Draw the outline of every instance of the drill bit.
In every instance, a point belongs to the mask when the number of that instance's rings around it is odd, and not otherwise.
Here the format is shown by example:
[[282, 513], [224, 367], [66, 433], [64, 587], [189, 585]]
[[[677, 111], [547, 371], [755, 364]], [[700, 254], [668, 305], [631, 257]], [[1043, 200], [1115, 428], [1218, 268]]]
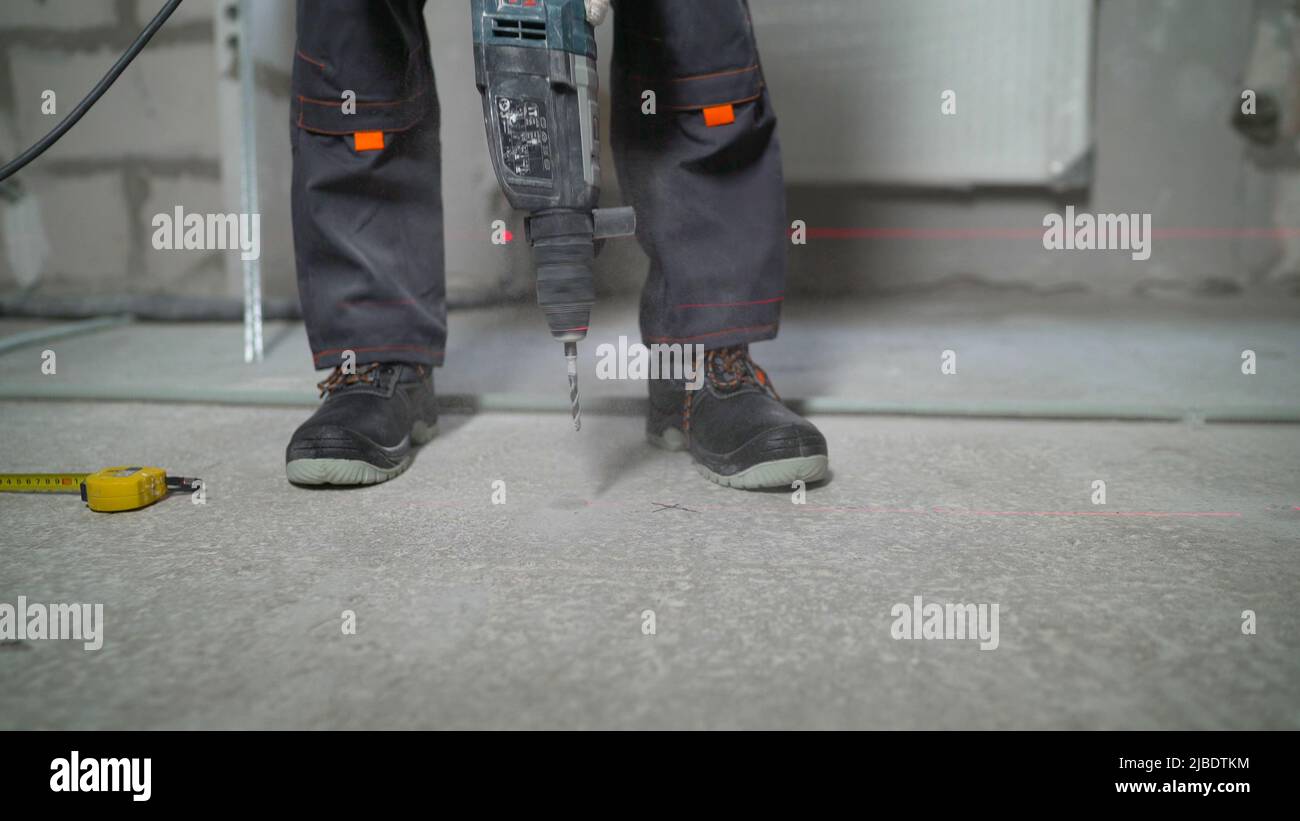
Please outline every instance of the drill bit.
[[564, 343], [564, 353], [567, 364], [567, 370], [570, 389], [571, 411], [575, 431], [581, 431], [581, 412], [579, 400], [577, 381], [577, 349], [576, 342], [570, 341]]

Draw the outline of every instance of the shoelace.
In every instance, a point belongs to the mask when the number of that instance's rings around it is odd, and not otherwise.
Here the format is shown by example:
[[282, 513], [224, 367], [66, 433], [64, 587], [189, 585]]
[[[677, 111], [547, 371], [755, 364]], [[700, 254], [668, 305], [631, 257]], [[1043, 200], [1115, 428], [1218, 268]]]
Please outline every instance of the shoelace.
[[[751, 359], [747, 344], [706, 351], [704, 365], [706, 379], [717, 389], [726, 392], [737, 390], [749, 385], [757, 386], [779, 401], [780, 397], [773, 386], [765, 371]], [[691, 409], [693, 402], [693, 391], [685, 391], [683, 421], [684, 431], [689, 434]]]
[[337, 366], [327, 378], [317, 384], [322, 398], [340, 388], [360, 383], [369, 384], [374, 384], [375, 377], [380, 367], [379, 363], [372, 363], [362, 366], [353, 373], [344, 373], [341, 366]]

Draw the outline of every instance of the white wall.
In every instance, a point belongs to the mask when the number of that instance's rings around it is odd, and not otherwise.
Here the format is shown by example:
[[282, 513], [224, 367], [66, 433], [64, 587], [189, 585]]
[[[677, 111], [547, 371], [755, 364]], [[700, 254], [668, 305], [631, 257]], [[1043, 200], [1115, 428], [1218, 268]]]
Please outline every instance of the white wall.
[[[20, 177], [23, 193], [0, 201], [0, 295], [28, 285], [40, 294], [143, 293], [238, 296], [239, 264], [232, 254], [168, 254], [149, 247], [151, 215], [179, 204], [192, 211], [234, 210], [238, 203], [238, 109], [224, 0], [190, 0], [77, 129]], [[1200, 292], [1267, 287], [1295, 274], [1297, 252], [1275, 237], [1158, 240], [1150, 263], [1137, 263], [1118, 253], [1062, 255], [1043, 251], [1040, 242], [998, 238], [1005, 229], [1032, 229], [1066, 202], [1042, 189], [930, 191], [864, 185], [852, 175], [832, 185], [810, 183], [802, 156], [827, 125], [799, 113], [808, 106], [833, 113], [843, 86], [815, 81], [836, 68], [832, 61], [817, 72], [790, 71], [800, 42], [787, 19], [789, 0], [751, 0], [784, 138], [789, 148], [791, 214], [812, 226], [929, 228], [986, 231], [983, 240], [819, 240], [792, 251], [792, 290], [845, 291], [942, 287], [957, 278], [1034, 289], [1072, 289], [1119, 295], [1168, 290]], [[1260, 169], [1229, 124], [1254, 34], [1253, 3], [1179, 0], [1155, 3], [1106, 1], [1097, 7], [1093, 186], [1073, 201], [1091, 211], [1152, 212], [1156, 228], [1295, 228], [1297, 175], [1284, 169]], [[456, 299], [530, 290], [525, 249], [492, 247], [487, 228], [498, 216], [522, 225], [500, 197], [487, 160], [472, 69], [466, 2], [430, 0], [427, 11], [442, 105], [449, 289]], [[7, 0], [0, 4], [0, 153], [11, 156], [54, 124], [39, 108], [41, 90], [55, 88], [63, 112], [84, 94], [160, 4], [152, 0]], [[285, 0], [258, 0], [256, 34], [264, 279], [269, 297], [295, 296], [288, 213], [290, 56], [292, 52], [292, 4]], [[634, 290], [645, 266], [633, 242], [610, 243], [600, 261], [605, 290]], [[892, 0], [806, 0], [810, 20]], [[872, 140], [845, 140], [846, 162], [870, 160]], [[606, 163], [607, 204], [618, 199], [611, 161]], [[601, 31], [604, 63], [609, 52], [609, 26]]]

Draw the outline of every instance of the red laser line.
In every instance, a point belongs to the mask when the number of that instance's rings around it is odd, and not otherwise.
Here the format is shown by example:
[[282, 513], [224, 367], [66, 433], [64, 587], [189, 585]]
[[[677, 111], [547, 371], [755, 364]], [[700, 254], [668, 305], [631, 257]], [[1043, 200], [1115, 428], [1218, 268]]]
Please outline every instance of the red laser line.
[[[808, 506], [794, 505], [793, 511], [828, 513], [832, 512], [882, 514], [919, 515], [1051, 517], [1154, 518], [1240, 518], [1245, 514], [1234, 511], [1009, 511], [974, 509], [954, 509], [935, 507], [926, 509], [859, 506]], [[687, 502], [696, 510], [725, 511], [730, 510], [752, 514], [772, 511], [757, 510], [741, 505], [703, 505]], [[614, 508], [639, 507], [641, 503], [598, 500], [586, 500], [585, 506]]]
[[[1155, 518], [1242, 518], [1244, 513], [1236, 511], [1009, 511], [976, 509], [922, 508], [902, 508], [859, 506], [813, 506], [795, 505], [791, 507], [792, 512], [892, 514], [905, 515], [1044, 517]], [[688, 502], [693, 511], [733, 511], [748, 514], [774, 512], [770, 510], [755, 509], [742, 505], [704, 505]], [[583, 500], [583, 506], [591, 508], [642, 508], [645, 503], [611, 500]], [[467, 502], [456, 500], [414, 502], [409, 506], [432, 508], [456, 508], [469, 506]], [[1300, 506], [1293, 506], [1293, 511], [1300, 511]], [[661, 509], [673, 510], [671, 505]]]
[[1056, 516], [1060, 517], [1079, 516], [1112, 517], [1242, 517], [1241, 512], [1203, 511], [1186, 512], [1182, 511], [1001, 511], [979, 510], [955, 510], [935, 509], [936, 513], [952, 515], [996, 516], [1038, 516], [1045, 517]]
[[[1045, 228], [924, 228], [902, 227], [820, 227], [806, 229], [805, 235], [811, 239], [866, 240], [888, 239], [911, 240], [1015, 239], [1042, 240]], [[1300, 238], [1300, 227], [1170, 227], [1151, 229], [1151, 237], [1157, 239], [1273, 239]], [[788, 230], [786, 235], [792, 235], [794, 230]]]

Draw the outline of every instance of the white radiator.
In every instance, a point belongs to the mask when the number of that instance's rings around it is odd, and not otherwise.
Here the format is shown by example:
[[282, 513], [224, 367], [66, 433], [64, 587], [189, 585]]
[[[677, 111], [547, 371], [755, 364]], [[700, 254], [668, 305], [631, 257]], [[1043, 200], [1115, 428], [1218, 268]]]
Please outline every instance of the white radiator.
[[[1005, 185], [1078, 185], [1088, 183], [1094, 0], [750, 0], [766, 77], [780, 122], [787, 179], [793, 182], [936, 186]], [[943, 92], [955, 92], [956, 114], [942, 114]]]

